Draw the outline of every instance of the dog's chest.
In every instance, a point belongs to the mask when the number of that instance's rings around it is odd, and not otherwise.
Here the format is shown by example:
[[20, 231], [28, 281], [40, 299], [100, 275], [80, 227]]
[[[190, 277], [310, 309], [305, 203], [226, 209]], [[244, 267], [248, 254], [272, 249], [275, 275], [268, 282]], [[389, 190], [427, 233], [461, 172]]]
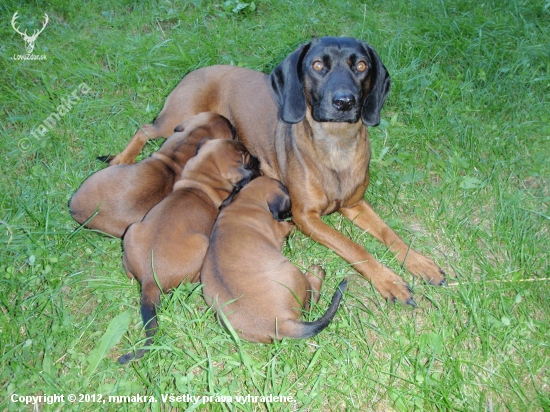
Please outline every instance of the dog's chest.
[[368, 162], [368, 157], [370, 153], [367, 131], [361, 122], [355, 124], [334, 122], [332, 123], [319, 123], [314, 121], [310, 116], [306, 116], [307, 121], [304, 122], [304, 133], [308, 136], [315, 159], [327, 168], [339, 174], [353, 171], [353, 164], [360, 165], [365, 162]]
[[320, 124], [309, 120], [295, 125], [286, 125], [286, 129], [278, 129], [280, 133], [277, 142], [277, 159], [281, 180], [289, 189], [293, 203], [297, 202], [303, 205], [305, 209], [312, 210], [324, 215], [336, 211], [363, 196], [366, 187], [370, 150], [367, 132], [362, 124]]
[[315, 154], [315, 160], [319, 185], [323, 192], [326, 204], [325, 214], [331, 213], [339, 209], [347, 203], [350, 198], [356, 197], [359, 190], [363, 192], [359, 195], [363, 195], [365, 189], [364, 184], [366, 179], [370, 157], [370, 151], [366, 134], [351, 140], [328, 139], [318, 140], [314, 146]]
[[357, 198], [363, 196], [366, 188], [367, 175], [368, 169], [368, 156], [361, 158], [357, 156], [342, 157], [335, 163], [331, 163], [318, 157], [309, 162], [309, 168], [303, 172], [299, 178], [297, 178], [293, 185], [300, 181], [306, 191], [300, 190], [303, 194], [308, 193], [308, 206], [324, 215], [332, 213], [349, 204], [355, 202]]
[[329, 214], [338, 210], [347, 203], [349, 199], [353, 197], [361, 187], [364, 179], [349, 168], [337, 172], [333, 170], [325, 170], [322, 176], [320, 187], [318, 189], [322, 188], [323, 194], [319, 199], [321, 204], [319, 205], [322, 210], [321, 214]]
[[319, 141], [314, 145], [315, 155], [320, 165], [322, 165], [329, 170], [333, 172], [340, 178], [344, 173], [349, 173], [352, 165], [357, 162], [357, 154], [358, 146], [355, 141], [350, 145], [343, 145], [336, 141]]

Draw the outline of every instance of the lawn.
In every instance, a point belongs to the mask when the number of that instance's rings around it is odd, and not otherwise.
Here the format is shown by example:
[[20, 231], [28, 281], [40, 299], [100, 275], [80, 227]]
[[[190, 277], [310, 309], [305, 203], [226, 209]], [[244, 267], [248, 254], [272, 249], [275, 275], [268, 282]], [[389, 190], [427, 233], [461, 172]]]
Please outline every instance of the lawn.
[[[549, 175], [550, 139], [550, 3], [546, 0], [517, 0], [478, 2], [459, 0], [315, 1], [259, 0], [253, 5], [234, 0], [190, 1], [1, 1], [0, 51], [1, 155], [0, 206], [0, 410], [211, 411], [444, 411], [550, 411]], [[236, 340], [221, 326], [203, 300], [200, 285], [184, 285], [163, 298], [159, 312], [160, 326], [153, 350], [142, 359], [121, 367], [115, 359], [144, 342], [139, 306], [139, 284], [128, 281], [121, 263], [122, 241], [79, 227], [68, 213], [67, 202], [85, 178], [104, 166], [95, 157], [119, 152], [141, 124], [152, 122], [168, 94], [188, 71], [214, 64], [232, 64], [269, 72], [299, 44], [321, 35], [361, 37], [375, 48], [393, 78], [380, 126], [369, 129], [372, 147], [371, 184], [366, 195], [377, 212], [410, 244], [435, 260], [448, 274], [448, 287], [432, 287], [410, 276], [389, 251], [336, 213], [324, 220], [362, 245], [411, 284], [418, 308], [388, 303], [342, 259], [299, 233], [292, 233], [284, 247], [285, 256], [302, 268], [318, 262], [328, 273], [321, 299], [305, 317], [313, 320], [324, 312], [338, 283], [347, 276], [349, 284], [340, 309], [330, 326], [314, 338], [261, 345]], [[21, 60], [26, 44], [9, 23], [17, 10], [19, 30], [41, 29], [45, 12], [50, 22], [36, 40], [34, 54], [43, 60]], [[24, 396], [59, 395], [64, 399], [41, 398], [36, 406], [23, 404]], [[143, 157], [160, 147], [160, 140], [147, 144]]]

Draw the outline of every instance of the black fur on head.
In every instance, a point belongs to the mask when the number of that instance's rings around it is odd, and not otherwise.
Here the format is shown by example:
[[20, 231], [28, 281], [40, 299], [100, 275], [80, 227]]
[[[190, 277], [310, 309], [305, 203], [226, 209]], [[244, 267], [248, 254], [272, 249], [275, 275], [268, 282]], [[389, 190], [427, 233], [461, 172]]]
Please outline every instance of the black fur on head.
[[[388, 73], [374, 49], [367, 43], [357, 39], [341, 37], [324, 37], [313, 40], [309, 43], [300, 46], [279, 64], [270, 75], [271, 83], [281, 109], [281, 119], [287, 123], [297, 123], [303, 120], [308, 104], [304, 90], [305, 85], [304, 76], [306, 55], [311, 60], [313, 56], [322, 56], [328, 61], [338, 58], [340, 62], [351, 60], [359, 56], [367, 61], [368, 72], [361, 77], [361, 84], [357, 85], [361, 91], [357, 97], [361, 99], [360, 115], [364, 124], [368, 126], [377, 126], [380, 121], [380, 112], [389, 92], [391, 81]], [[340, 74], [328, 70], [322, 82], [327, 83], [331, 76], [337, 76]], [[332, 78], [334, 84], [340, 84], [339, 79]], [[326, 106], [330, 107], [330, 102], [325, 102]], [[329, 119], [323, 121], [342, 121]], [[331, 92], [325, 95], [332, 96]], [[310, 95], [315, 93], [309, 91]], [[332, 92], [337, 92], [332, 88]]]
[[273, 193], [269, 196], [267, 200], [269, 209], [272, 214], [274, 219], [281, 221], [291, 217], [291, 209], [292, 205], [289, 193], [287, 188], [283, 184], [279, 182], [279, 190]]

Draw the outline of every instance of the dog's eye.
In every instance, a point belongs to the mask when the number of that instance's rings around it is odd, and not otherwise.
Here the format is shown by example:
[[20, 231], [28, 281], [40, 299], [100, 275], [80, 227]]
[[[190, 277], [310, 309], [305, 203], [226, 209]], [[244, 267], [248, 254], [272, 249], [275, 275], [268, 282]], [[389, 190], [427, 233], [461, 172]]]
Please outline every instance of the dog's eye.
[[367, 68], [367, 64], [363, 61], [359, 61], [356, 67], [357, 71], [362, 72], [364, 72]]
[[315, 60], [312, 65], [313, 69], [316, 71], [321, 71], [324, 67], [322, 62], [318, 60]]

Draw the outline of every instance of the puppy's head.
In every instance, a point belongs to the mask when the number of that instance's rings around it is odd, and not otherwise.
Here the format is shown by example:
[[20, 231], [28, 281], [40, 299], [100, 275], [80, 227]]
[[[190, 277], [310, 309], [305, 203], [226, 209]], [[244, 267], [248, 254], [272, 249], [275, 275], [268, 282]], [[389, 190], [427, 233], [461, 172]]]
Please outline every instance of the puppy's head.
[[274, 190], [267, 194], [266, 201], [270, 211], [273, 216], [273, 218], [279, 221], [282, 221], [292, 216], [291, 211], [292, 204], [290, 196], [287, 188], [279, 181], [275, 181]]
[[238, 198], [243, 202], [247, 204], [256, 204], [268, 210], [275, 220], [282, 221], [291, 217], [291, 209], [292, 205], [288, 189], [278, 180], [265, 176], [260, 176], [248, 184], [242, 191]]
[[341, 122], [356, 123], [361, 119], [366, 126], [377, 126], [380, 121], [380, 112], [390, 88], [390, 79], [389, 74], [372, 47], [361, 40], [350, 38], [322, 37], [300, 46], [283, 61], [271, 74], [271, 82], [281, 107], [281, 119], [288, 123], [297, 123], [303, 119], [309, 107], [314, 120], [318, 122]]
[[201, 160], [203, 164], [208, 163], [212, 173], [216, 173], [233, 186], [233, 190], [227, 199], [225, 199], [220, 208], [228, 204], [237, 192], [252, 179], [259, 175], [260, 162], [257, 158], [251, 155], [243, 143], [235, 140], [228, 140], [205, 138], [197, 144], [197, 161]]

